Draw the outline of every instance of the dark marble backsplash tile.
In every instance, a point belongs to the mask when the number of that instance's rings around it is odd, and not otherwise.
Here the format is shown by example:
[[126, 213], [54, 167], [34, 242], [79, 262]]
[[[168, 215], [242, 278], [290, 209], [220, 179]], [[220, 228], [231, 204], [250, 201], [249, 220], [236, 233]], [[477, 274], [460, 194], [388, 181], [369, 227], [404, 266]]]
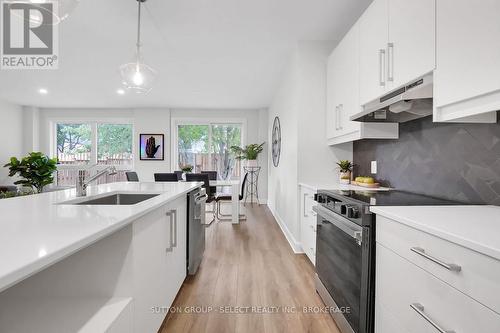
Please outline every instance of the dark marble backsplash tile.
[[375, 177], [385, 186], [390, 186], [395, 188], [459, 201], [500, 205], [500, 122], [493, 124], [470, 124], [432, 123], [432, 117], [427, 117], [410, 122], [400, 124], [400, 138], [396, 140], [362, 140], [354, 142], [355, 175], [370, 175], [370, 162], [375, 159], [378, 163], [378, 172]]

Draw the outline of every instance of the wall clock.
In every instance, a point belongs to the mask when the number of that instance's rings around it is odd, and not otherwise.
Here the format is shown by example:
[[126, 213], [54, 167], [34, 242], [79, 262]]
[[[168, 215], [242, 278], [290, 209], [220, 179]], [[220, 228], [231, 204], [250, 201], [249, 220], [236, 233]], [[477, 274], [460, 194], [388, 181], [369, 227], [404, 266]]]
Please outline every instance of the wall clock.
[[281, 130], [279, 117], [276, 116], [274, 120], [272, 131], [272, 157], [274, 166], [277, 167], [279, 164], [281, 149]]

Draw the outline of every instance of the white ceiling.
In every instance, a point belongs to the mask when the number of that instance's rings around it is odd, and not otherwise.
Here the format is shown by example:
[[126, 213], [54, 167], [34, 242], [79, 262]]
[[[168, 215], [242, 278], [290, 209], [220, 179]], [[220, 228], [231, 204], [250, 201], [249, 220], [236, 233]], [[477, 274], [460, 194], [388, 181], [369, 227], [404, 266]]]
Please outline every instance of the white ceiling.
[[[137, 5], [135, 0], [83, 0], [69, 18], [60, 25], [60, 61], [58, 70], [0, 70], [0, 98], [19, 104], [46, 107], [166, 107], [237, 108], [256, 108], [268, 106], [296, 42], [300, 40], [339, 40], [371, 0], [147, 0], [143, 18], [143, 49], [145, 62], [157, 70], [159, 75], [152, 91], [146, 95], [127, 94], [121, 97], [115, 92], [120, 86], [119, 65], [133, 59], [134, 53]], [[49, 94], [42, 96], [37, 92], [41, 87], [49, 89]]]

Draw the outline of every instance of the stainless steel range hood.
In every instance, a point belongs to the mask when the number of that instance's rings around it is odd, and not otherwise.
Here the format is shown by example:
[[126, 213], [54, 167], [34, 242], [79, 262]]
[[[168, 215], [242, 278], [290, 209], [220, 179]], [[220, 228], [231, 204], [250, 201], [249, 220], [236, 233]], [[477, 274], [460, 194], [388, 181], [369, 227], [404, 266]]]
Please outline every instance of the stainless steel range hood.
[[350, 120], [362, 122], [383, 122], [400, 123], [409, 121], [431, 115], [433, 111], [432, 96], [433, 98], [433, 78], [431, 73], [418, 79], [407, 85], [395, 90], [390, 93], [363, 106], [363, 111], [350, 117]]

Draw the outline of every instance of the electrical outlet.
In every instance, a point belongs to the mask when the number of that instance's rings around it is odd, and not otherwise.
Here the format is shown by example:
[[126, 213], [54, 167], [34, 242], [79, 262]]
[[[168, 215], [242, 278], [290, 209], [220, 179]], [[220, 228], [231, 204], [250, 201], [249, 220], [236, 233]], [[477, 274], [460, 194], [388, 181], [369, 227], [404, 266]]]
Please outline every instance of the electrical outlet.
[[377, 174], [377, 161], [371, 161], [371, 173], [373, 174]]

